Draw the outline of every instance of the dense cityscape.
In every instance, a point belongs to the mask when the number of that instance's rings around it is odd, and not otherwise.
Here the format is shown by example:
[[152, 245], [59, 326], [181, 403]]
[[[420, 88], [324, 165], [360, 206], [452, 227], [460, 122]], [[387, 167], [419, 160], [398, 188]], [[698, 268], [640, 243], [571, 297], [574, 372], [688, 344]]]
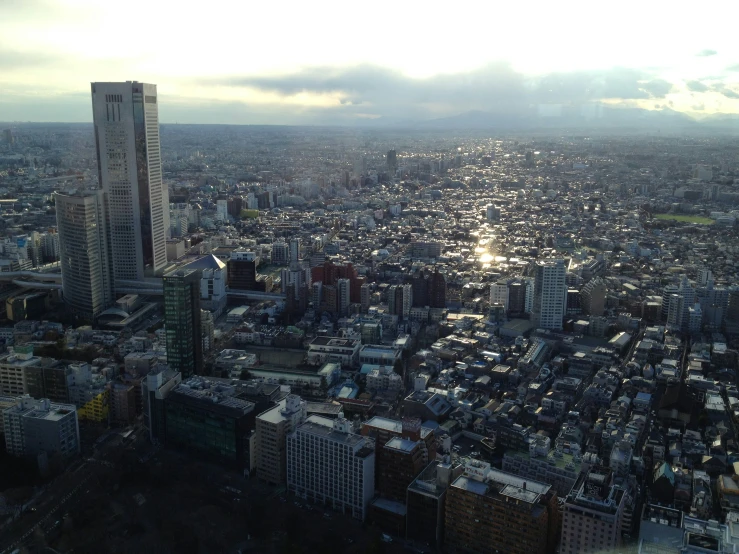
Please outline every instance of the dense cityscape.
[[129, 81], [91, 84], [93, 124], [1, 123], [0, 130], [0, 445], [0, 553], [77, 552], [596, 553], [739, 553], [739, 234], [739, 136], [696, 131], [686, 134], [624, 129], [513, 132], [479, 129], [251, 126], [159, 124], [157, 85]]

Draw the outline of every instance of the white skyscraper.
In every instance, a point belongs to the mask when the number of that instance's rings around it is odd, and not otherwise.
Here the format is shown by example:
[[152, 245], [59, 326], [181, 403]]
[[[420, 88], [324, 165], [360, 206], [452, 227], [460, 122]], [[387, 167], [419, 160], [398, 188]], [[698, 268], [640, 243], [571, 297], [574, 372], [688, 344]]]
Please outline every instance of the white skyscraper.
[[115, 83], [91, 83], [91, 89], [100, 186], [105, 194], [113, 273], [115, 281], [139, 281], [145, 277], [160, 274], [167, 264], [166, 249], [167, 230], [169, 226], [168, 191], [162, 181], [157, 98], [156, 85], [128, 81]]
[[534, 289], [533, 309], [534, 323], [538, 328], [558, 330], [562, 329], [562, 324], [566, 309], [567, 286], [566, 281], [566, 267], [563, 260], [539, 261], [536, 266]]
[[102, 191], [91, 191], [72, 195], [58, 193], [54, 194], [57, 219], [63, 298], [67, 307], [74, 313], [93, 320], [113, 303], [113, 293], [107, 231], [104, 219], [104, 200]]

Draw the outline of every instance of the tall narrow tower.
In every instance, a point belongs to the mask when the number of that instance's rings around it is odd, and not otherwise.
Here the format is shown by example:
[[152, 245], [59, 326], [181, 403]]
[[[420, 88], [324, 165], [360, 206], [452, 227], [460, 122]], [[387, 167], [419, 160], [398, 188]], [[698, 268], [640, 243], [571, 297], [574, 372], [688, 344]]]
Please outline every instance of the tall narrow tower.
[[561, 330], [566, 308], [567, 287], [566, 282], [566, 274], [567, 270], [563, 260], [558, 259], [537, 262], [534, 286], [533, 311], [533, 319], [536, 326], [543, 329]]
[[91, 83], [94, 125], [100, 185], [105, 194], [113, 274], [117, 286], [122, 281], [138, 281], [147, 276], [159, 275], [166, 266], [166, 231], [169, 226], [168, 192], [162, 181], [157, 98], [156, 85], [128, 81], [116, 83]]
[[200, 299], [200, 285], [201, 271], [192, 269], [179, 269], [164, 276], [163, 281], [167, 362], [170, 368], [181, 373], [183, 379], [187, 379], [193, 375], [202, 373], [203, 362]]
[[112, 304], [113, 296], [108, 247], [108, 236], [104, 220], [104, 205], [103, 194], [100, 190], [73, 194], [54, 193], [56, 210], [62, 277], [63, 300], [71, 312], [93, 320]]

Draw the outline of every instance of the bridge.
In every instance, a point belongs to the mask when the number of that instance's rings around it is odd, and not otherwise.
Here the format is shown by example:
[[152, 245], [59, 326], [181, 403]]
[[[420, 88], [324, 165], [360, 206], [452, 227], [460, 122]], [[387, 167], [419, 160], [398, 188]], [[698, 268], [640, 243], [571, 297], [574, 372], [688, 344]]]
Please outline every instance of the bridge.
[[51, 290], [62, 288], [62, 278], [61, 273], [53, 273], [41, 271], [25, 270], [18, 270], [20, 271], [0, 272], [0, 282], [10, 282], [15, 285], [22, 288]]

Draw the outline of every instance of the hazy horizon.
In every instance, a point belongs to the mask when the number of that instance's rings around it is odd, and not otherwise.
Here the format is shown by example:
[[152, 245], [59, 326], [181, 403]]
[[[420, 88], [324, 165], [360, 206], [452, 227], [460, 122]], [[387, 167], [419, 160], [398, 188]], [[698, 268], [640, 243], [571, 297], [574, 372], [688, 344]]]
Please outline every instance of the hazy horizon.
[[91, 122], [90, 82], [135, 80], [158, 84], [162, 123], [182, 123], [351, 125], [372, 120], [417, 122], [449, 117], [475, 110], [513, 117], [556, 117], [562, 113], [590, 115], [600, 104], [654, 110], [674, 110], [698, 119], [709, 114], [739, 114], [739, 51], [732, 42], [733, 8], [714, 0], [701, 5], [702, 11], [722, 14], [721, 19], [709, 25], [697, 25], [692, 12], [662, 2], [640, 3], [630, 0], [614, 9], [579, 1], [559, 3], [530, 2], [524, 11], [513, 5], [487, 6], [456, 4], [440, 11], [418, 2], [374, 2], [371, 10], [330, 0], [306, 4], [300, 3], [248, 5], [224, 0], [213, 0], [206, 10], [188, 9], [173, 11], [164, 3], [131, 0], [122, 11], [118, 5], [87, 0], [11, 0], [0, 5], [0, 121]]

